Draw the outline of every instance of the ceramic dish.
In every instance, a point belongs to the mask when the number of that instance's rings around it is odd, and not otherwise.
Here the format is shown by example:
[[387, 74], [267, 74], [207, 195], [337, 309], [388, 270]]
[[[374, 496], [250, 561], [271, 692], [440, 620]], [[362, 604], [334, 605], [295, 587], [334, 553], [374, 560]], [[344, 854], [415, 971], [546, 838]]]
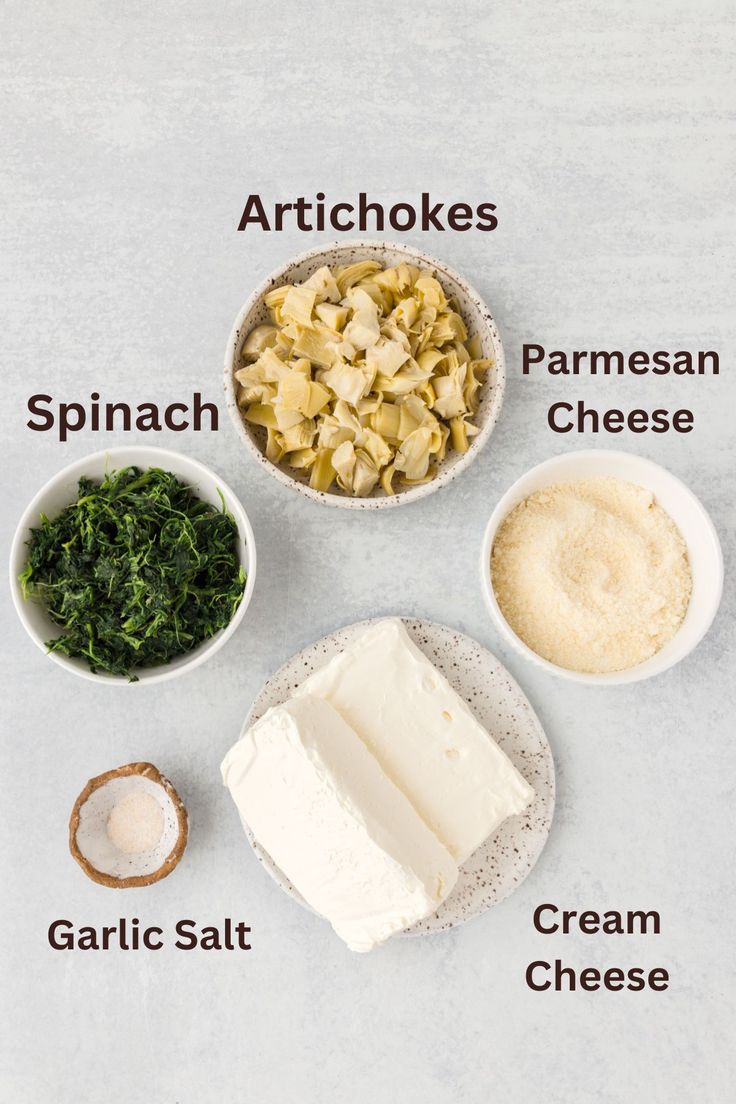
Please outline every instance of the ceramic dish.
[[[719, 606], [723, 587], [723, 560], [718, 536], [706, 510], [686, 485], [660, 465], [631, 453], [609, 450], [583, 450], [554, 457], [534, 467], [514, 483], [503, 496], [494, 510], [486, 528], [481, 551], [481, 580], [484, 597], [493, 622], [505, 638], [524, 656], [551, 673], [572, 680], [593, 685], [612, 685], [636, 682], [664, 672], [691, 652], [709, 629]], [[676, 634], [650, 659], [622, 671], [599, 674], [581, 673], [561, 667], [541, 657], [526, 645], [511, 628], [501, 612], [494, 593], [491, 576], [491, 554], [496, 534], [503, 520], [517, 505], [531, 494], [554, 484], [597, 477], [614, 477], [637, 484], [653, 492], [657, 503], [666, 511], [679, 529], [686, 543], [692, 574], [692, 592], [686, 615]]]
[[[91, 779], [75, 802], [69, 824], [69, 842], [71, 854], [90, 879], [109, 888], [135, 888], [150, 885], [167, 877], [178, 864], [186, 847], [188, 835], [188, 818], [181, 799], [170, 781], [151, 763], [137, 762], [122, 766]], [[107, 835], [107, 823], [116, 803], [132, 794], [143, 792], [153, 798], [161, 810], [163, 830], [160, 838], [152, 849], [133, 853], [120, 851]]]
[[[240, 438], [252, 456], [281, 483], [316, 501], [351, 509], [377, 509], [401, 505], [432, 493], [448, 483], [469, 466], [488, 440], [500, 414], [505, 384], [505, 364], [502, 343], [494, 320], [480, 296], [460, 275], [443, 263], [423, 252], [399, 243], [357, 240], [311, 250], [299, 255], [273, 271], [251, 294], [237, 316], [228, 343], [225, 359], [224, 387], [227, 407]], [[440, 464], [437, 476], [432, 481], [388, 496], [377, 488], [370, 497], [353, 498], [340, 491], [321, 492], [308, 487], [308, 475], [300, 480], [298, 472], [274, 464], [264, 455], [265, 439], [262, 431], [244, 422], [237, 405], [233, 373], [240, 365], [240, 352], [243, 342], [254, 326], [270, 319], [262, 297], [270, 290], [286, 283], [302, 281], [323, 264], [330, 266], [352, 263], [364, 259], [376, 260], [387, 266], [406, 262], [434, 270], [447, 293], [455, 297], [470, 335], [479, 334], [484, 357], [491, 357], [496, 364], [488, 373], [479, 392], [479, 409], [472, 419], [480, 431], [464, 454], [450, 451]]]
[[[541, 724], [519, 686], [495, 657], [466, 635], [431, 621], [402, 619], [414, 641], [471, 707], [476, 717], [491, 733], [535, 791], [535, 799], [524, 813], [506, 820], [494, 834], [463, 864], [454, 890], [436, 913], [399, 934], [416, 936], [448, 930], [498, 904], [520, 884], [535, 865], [549, 834], [555, 802], [555, 780], [552, 754]], [[272, 706], [283, 703], [304, 680], [352, 642], [371, 622], [352, 624], [317, 641], [289, 660], [265, 685], [251, 707], [243, 732]], [[245, 823], [244, 830], [259, 861], [287, 894], [309, 909], [301, 896], [255, 839]]]
[[[245, 510], [235, 494], [219, 476], [204, 465], [179, 453], [159, 448], [130, 446], [110, 449], [77, 460], [51, 478], [35, 496], [21, 517], [13, 540], [10, 557], [10, 584], [14, 605], [22, 623], [31, 638], [56, 664], [84, 678], [113, 685], [130, 686], [160, 682], [179, 676], [203, 663], [224, 645], [242, 621], [252, 596], [256, 575], [256, 552], [254, 535]], [[160, 667], [136, 669], [138, 682], [129, 682], [126, 678], [91, 672], [84, 659], [68, 657], [58, 652], [47, 653], [45, 642], [60, 634], [60, 628], [49, 617], [41, 604], [23, 598], [18, 580], [27, 558], [26, 544], [32, 528], [37, 526], [42, 513], [53, 519], [70, 502], [76, 501], [78, 480], [83, 476], [101, 480], [106, 472], [123, 468], [130, 465], [142, 468], [159, 467], [169, 471], [191, 487], [199, 497], [220, 507], [220, 492], [238, 527], [238, 552], [247, 574], [245, 591], [234, 616], [225, 629], [189, 652]]]

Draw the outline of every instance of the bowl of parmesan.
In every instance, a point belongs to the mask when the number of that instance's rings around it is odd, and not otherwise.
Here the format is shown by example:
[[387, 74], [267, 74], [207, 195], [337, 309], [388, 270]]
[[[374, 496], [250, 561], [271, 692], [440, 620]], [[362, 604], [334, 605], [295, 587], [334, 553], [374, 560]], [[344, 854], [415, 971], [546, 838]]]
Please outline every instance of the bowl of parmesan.
[[490, 615], [500, 632], [521, 654], [553, 674], [589, 684], [628, 684], [662, 673], [684, 658], [706, 634], [717, 612], [723, 588], [723, 561], [718, 535], [704, 507], [684, 483], [660, 465], [630, 453], [608, 450], [584, 450], [557, 456], [534, 467], [512, 485], [494, 509], [485, 531], [481, 559], [482, 588]]
[[279, 482], [316, 501], [347, 508], [372, 509], [396, 506], [424, 496], [453, 480], [472, 462], [488, 439], [500, 414], [505, 382], [503, 346], [495, 323], [480, 295], [455, 270], [419, 250], [398, 243], [359, 240], [310, 250], [281, 265], [252, 292], [237, 316], [226, 349], [224, 379], [226, 405], [245, 449]]

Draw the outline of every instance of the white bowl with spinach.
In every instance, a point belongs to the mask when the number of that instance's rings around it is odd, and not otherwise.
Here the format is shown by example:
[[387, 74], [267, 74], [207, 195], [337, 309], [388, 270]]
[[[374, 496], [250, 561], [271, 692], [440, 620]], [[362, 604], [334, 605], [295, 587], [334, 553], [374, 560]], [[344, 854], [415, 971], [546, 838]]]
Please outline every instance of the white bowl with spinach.
[[121, 685], [158, 682], [178, 676], [200, 665], [226, 643], [244, 617], [255, 585], [256, 555], [254, 535], [243, 505], [225, 482], [205, 465], [171, 450], [136, 446], [109, 449], [74, 462], [51, 479], [33, 499], [19, 522], [10, 555], [11, 592], [18, 615], [31, 638], [54, 662], [82, 677]]

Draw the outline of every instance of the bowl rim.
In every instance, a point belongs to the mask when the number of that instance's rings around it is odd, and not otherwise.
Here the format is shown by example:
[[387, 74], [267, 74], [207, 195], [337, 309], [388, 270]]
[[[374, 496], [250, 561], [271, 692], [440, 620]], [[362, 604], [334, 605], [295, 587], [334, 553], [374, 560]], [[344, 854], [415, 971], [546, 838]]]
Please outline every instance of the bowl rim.
[[[155, 684], [179, 677], [204, 663], [230, 639], [243, 619], [252, 597], [255, 585], [257, 560], [255, 538], [249, 518], [239, 498], [225, 480], [202, 462], [179, 452], [158, 446], [133, 444], [112, 447], [88, 454], [64, 466], [41, 486], [22, 513], [12, 539], [9, 557], [9, 577], [11, 596], [20, 621], [29, 637], [45, 655], [63, 669], [89, 681], [114, 686], [139, 686]], [[125, 464], [166, 467], [165, 461], [190, 465], [222, 492], [238, 526], [239, 538], [247, 552], [247, 574], [245, 590], [237, 610], [228, 625], [217, 634], [201, 644], [192, 656], [176, 667], [150, 668], [142, 670], [158, 672], [131, 682], [125, 677], [93, 672], [81, 663], [77, 663], [60, 653], [47, 651], [44, 641], [31, 624], [26, 612], [26, 603], [17, 580], [16, 565], [24, 559], [23, 551], [29, 530], [37, 521], [45, 499], [56, 486], [76, 474], [82, 474], [86, 465], [102, 462], [114, 469], [116, 458], [125, 460]], [[148, 460], [141, 459], [141, 454], [148, 454]]]
[[[486, 525], [481, 545], [480, 562], [481, 587], [485, 603], [492, 620], [503, 636], [524, 658], [551, 674], [572, 681], [593, 686], [608, 686], [630, 684], [657, 676], [674, 667], [693, 651], [709, 631], [720, 606], [724, 583], [724, 566], [722, 550], [717, 531], [706, 509], [691, 489], [677, 476], [661, 464], [635, 453], [623, 450], [582, 448], [556, 454], [524, 471], [507, 489], [496, 504]], [[517, 488], [531, 476], [550, 472], [565, 461], [602, 458], [633, 460], [644, 470], [655, 471], [666, 479], [689, 500], [699, 516], [712, 549], [717, 578], [716, 592], [710, 613], [696, 637], [678, 653], [658, 665], [650, 666], [661, 652], [630, 668], [615, 672], [599, 673], [578, 672], [555, 664], [536, 653], [516, 634], [504, 617], [496, 599], [491, 576], [491, 553], [496, 534], [502, 522], [513, 507], [511, 503], [518, 493]], [[682, 625], [671, 639], [676, 640]]]
[[[423, 498], [448, 484], [474, 461], [490, 437], [501, 415], [506, 385], [506, 368], [503, 344], [497, 323], [484, 299], [468, 281], [451, 266], [419, 248], [405, 243], [386, 240], [357, 238], [344, 241], [335, 241], [309, 249], [292, 256], [272, 270], [250, 294], [238, 312], [229, 334], [224, 361], [224, 388], [227, 410], [239, 436], [251, 455], [281, 484], [314, 501], [339, 508], [368, 510], [397, 507]], [[358, 498], [332, 492], [318, 491], [295, 479], [279, 466], [268, 460], [247, 433], [237, 405], [234, 384], [235, 357], [244, 321], [276, 281], [280, 280], [289, 268], [318, 258], [336, 249], [376, 251], [393, 250], [414, 258], [444, 274], [457, 283], [468, 297], [475, 302], [490, 333], [495, 353], [495, 373], [493, 396], [488, 419], [478, 435], [473, 439], [467, 452], [429, 482], [389, 496]]]

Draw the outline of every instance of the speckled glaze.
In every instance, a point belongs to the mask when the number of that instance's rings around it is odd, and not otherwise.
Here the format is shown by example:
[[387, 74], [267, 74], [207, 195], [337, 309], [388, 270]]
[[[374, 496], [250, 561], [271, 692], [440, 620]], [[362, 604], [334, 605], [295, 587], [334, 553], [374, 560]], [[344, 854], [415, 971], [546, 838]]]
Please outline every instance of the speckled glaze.
[[[225, 357], [224, 386], [226, 406], [241, 439], [253, 457], [281, 483], [316, 501], [351, 509], [376, 509], [397, 506], [428, 495], [450, 482], [472, 462], [489, 438], [500, 414], [505, 386], [505, 362], [501, 338], [490, 311], [478, 293], [456, 272], [442, 262], [420, 250], [399, 243], [354, 240], [304, 252], [273, 271], [251, 294], [238, 314], [229, 338]], [[308, 474], [273, 464], [265, 455], [265, 432], [243, 421], [236, 399], [234, 373], [240, 365], [240, 352], [243, 342], [254, 326], [270, 320], [263, 298], [268, 291], [285, 283], [304, 281], [319, 267], [347, 264], [364, 259], [376, 260], [387, 266], [407, 262], [433, 271], [448, 294], [456, 299], [470, 336], [479, 335], [484, 356], [495, 361], [478, 391], [479, 407], [472, 420], [480, 430], [465, 454], [450, 450], [438, 466], [437, 476], [431, 482], [403, 490], [387, 497], [378, 486], [369, 497], [354, 498], [337, 489], [326, 493], [314, 490], [308, 484]]]
[[[514, 891], [534, 867], [549, 834], [555, 804], [555, 778], [552, 754], [541, 724], [519, 686], [498, 660], [474, 640], [450, 628], [429, 621], [402, 618], [413, 640], [460, 694], [535, 791], [535, 798], [525, 813], [510, 818], [463, 864], [454, 890], [438, 911], [399, 935], [414, 936], [447, 931], [493, 907]], [[357, 622], [322, 638], [287, 661], [264, 686], [251, 707], [242, 732], [261, 717], [267, 709], [286, 700], [306, 678], [350, 644], [372, 621]], [[259, 861], [282, 888], [305, 908], [310, 908], [243, 823], [244, 830]]]

